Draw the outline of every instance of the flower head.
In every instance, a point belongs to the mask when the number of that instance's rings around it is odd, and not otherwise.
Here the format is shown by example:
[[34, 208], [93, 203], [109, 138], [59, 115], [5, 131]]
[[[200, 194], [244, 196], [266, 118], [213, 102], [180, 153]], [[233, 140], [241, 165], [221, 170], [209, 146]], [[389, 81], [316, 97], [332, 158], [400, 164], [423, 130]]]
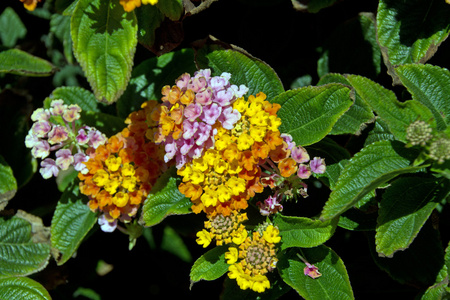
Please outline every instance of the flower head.
[[231, 129], [240, 118], [239, 112], [231, 107], [234, 101], [248, 90], [245, 86], [238, 88], [229, 82], [230, 76], [227, 72], [219, 76], [211, 77], [210, 70], [199, 70], [192, 77], [186, 73], [177, 78], [175, 85], [162, 87], [162, 104], [158, 105], [148, 116], [157, 124], [157, 130], [148, 130], [147, 135], [153, 135], [156, 143], [164, 143], [166, 151], [165, 162], [175, 159], [177, 168], [181, 168], [184, 164], [198, 158], [207, 150], [214, 146], [218, 126]]
[[119, 2], [123, 7], [126, 12], [130, 12], [134, 10], [136, 8], [141, 6], [141, 4], [149, 4], [154, 5], [158, 3], [158, 0], [120, 0]]
[[230, 279], [236, 279], [238, 285], [242, 290], [249, 289], [261, 293], [270, 287], [270, 282], [266, 274], [276, 268], [277, 260], [276, 253], [277, 249], [276, 244], [280, 242], [279, 230], [272, 225], [265, 224], [260, 230], [256, 230], [252, 235], [247, 237], [239, 246], [231, 246], [225, 256], [229, 265], [230, 263], [228, 275]]
[[430, 125], [423, 121], [419, 120], [410, 124], [407, 129], [407, 134], [406, 138], [412, 146], [413, 145], [418, 145], [425, 146], [427, 142], [431, 139], [432, 135], [432, 129]]
[[27, 10], [32, 11], [36, 8], [38, 2], [41, 2], [41, 0], [20, 0], [23, 4], [24, 2], [24, 6]]
[[[106, 142], [106, 136], [94, 128], [78, 124], [80, 118], [81, 109], [77, 104], [66, 105], [62, 99], [57, 99], [51, 101], [49, 109], [39, 108], [34, 111], [31, 116], [31, 120], [34, 121], [25, 139], [25, 143], [26, 147], [31, 148], [31, 152], [34, 157], [44, 159], [41, 163], [40, 174], [46, 179], [57, 176], [60, 170], [66, 170], [72, 166], [78, 171], [86, 173], [85, 165], [81, 163], [87, 160], [86, 155], [90, 148], [94, 149]], [[56, 159], [47, 158], [54, 151]]]

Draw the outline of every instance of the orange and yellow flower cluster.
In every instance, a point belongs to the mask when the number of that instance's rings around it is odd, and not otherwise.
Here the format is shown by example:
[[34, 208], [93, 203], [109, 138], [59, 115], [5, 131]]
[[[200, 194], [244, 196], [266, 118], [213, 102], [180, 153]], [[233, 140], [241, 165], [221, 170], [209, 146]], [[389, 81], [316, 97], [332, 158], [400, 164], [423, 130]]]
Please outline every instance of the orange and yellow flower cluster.
[[123, 7], [126, 12], [130, 12], [134, 10], [136, 8], [141, 6], [141, 4], [149, 4], [154, 5], [158, 3], [158, 0], [120, 0], [119, 2]]
[[89, 159], [85, 164], [88, 170], [86, 174], [79, 173], [80, 185], [80, 192], [90, 197], [89, 206], [92, 211], [100, 210], [108, 223], [115, 223], [119, 220], [126, 222], [130, 221], [136, 214], [140, 206], [147, 196], [152, 186], [160, 175], [168, 168], [163, 161], [164, 152], [160, 145], [146, 139], [145, 135], [149, 127], [146, 118], [146, 112], [152, 109], [153, 102], [147, 102], [142, 105], [142, 110], [132, 113], [125, 122], [129, 125], [121, 132], [111, 137], [105, 145], [101, 145], [91, 154]]

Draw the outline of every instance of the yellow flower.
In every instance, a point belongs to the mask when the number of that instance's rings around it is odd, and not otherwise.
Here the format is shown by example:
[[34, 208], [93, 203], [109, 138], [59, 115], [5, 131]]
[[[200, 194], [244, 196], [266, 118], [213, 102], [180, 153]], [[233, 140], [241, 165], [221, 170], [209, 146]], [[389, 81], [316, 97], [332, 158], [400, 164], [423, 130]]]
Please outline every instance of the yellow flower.
[[105, 162], [106, 167], [107, 165], [108, 170], [112, 172], [116, 172], [121, 166], [122, 160], [120, 157], [117, 157], [111, 154]]
[[27, 10], [32, 11], [36, 8], [38, 2], [41, 2], [41, 0], [20, 0], [23, 4], [24, 2], [24, 6]]
[[227, 260], [227, 264], [233, 265], [238, 259], [238, 255], [239, 253], [237, 248], [235, 247], [230, 247], [228, 252], [225, 253], [225, 259]]
[[212, 240], [212, 236], [211, 233], [204, 229], [203, 230], [199, 232], [196, 234], [198, 238], [196, 240], [198, 244], [203, 246], [203, 248], [206, 248], [210, 244]]
[[279, 243], [281, 239], [280, 235], [279, 237], [279, 232], [278, 228], [273, 226], [274, 225], [269, 225], [263, 233], [263, 236], [265, 240], [269, 243]]

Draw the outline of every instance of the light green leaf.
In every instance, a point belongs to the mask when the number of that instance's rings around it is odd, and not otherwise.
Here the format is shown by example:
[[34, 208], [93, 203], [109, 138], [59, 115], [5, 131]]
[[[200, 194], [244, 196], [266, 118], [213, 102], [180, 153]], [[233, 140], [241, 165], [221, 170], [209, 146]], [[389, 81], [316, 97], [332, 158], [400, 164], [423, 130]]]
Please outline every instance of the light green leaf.
[[141, 104], [149, 99], [157, 100], [161, 98], [161, 89], [166, 85], [174, 85], [177, 78], [185, 72], [192, 74], [197, 70], [194, 61], [194, 53], [192, 49], [180, 49], [182, 50], [167, 53], [160, 56], [148, 59], [133, 68], [130, 81], [124, 93], [118, 100], [117, 105], [118, 115], [124, 119], [132, 112], [140, 109]]
[[450, 28], [450, 24], [447, 19], [450, 14], [450, 6], [444, 1], [414, 0], [405, 1], [391, 0], [381, 0], [378, 5], [377, 20], [377, 30], [378, 40], [387, 66], [418, 62], [424, 63], [433, 56], [440, 44], [447, 38]]
[[296, 217], [284, 216], [278, 213], [272, 222], [276, 225], [280, 231], [280, 235], [282, 239], [281, 249], [285, 249], [291, 247], [299, 247], [308, 248], [315, 247], [322, 244], [332, 237], [337, 226], [338, 218], [325, 222], [304, 217]]
[[50, 244], [43, 242], [34, 242], [32, 238], [32, 227], [31, 223], [22, 218], [14, 217], [7, 220], [3, 219], [0, 219], [0, 277], [7, 276], [26, 276], [40, 271], [45, 268], [50, 257]]
[[66, 190], [58, 203], [53, 216], [51, 224], [51, 238], [52, 246], [59, 254], [55, 258], [58, 265], [62, 265], [68, 260], [69, 260], [78, 248], [84, 238], [93, 227], [97, 220], [96, 214], [91, 211], [83, 199], [84, 196], [80, 194], [76, 180], [74, 185]]
[[[299, 250], [300, 249], [292, 249], [280, 258], [277, 267], [283, 280], [298, 292], [301, 297], [310, 300], [337, 299], [341, 300], [350, 299], [354, 299], [353, 293], [345, 265], [338, 255], [331, 249], [323, 245], [321, 246]], [[312, 280], [309, 276], [304, 275], [304, 269], [307, 265], [296, 255], [299, 254], [311, 264], [317, 267], [322, 276]]]
[[321, 218], [325, 220], [331, 219], [341, 214], [353, 206], [367, 194], [400, 174], [416, 172], [421, 167], [411, 167], [410, 165], [413, 159], [414, 153], [408, 151], [401, 142], [380, 141], [371, 144], [365, 147], [350, 160], [341, 173], [340, 177], [322, 211]]
[[142, 214], [139, 222], [144, 226], [153, 226], [164, 220], [167, 216], [187, 214], [191, 213], [192, 202], [182, 194], [179, 192], [178, 187], [179, 179], [175, 178], [173, 173], [173, 167], [172, 169], [163, 174], [152, 188], [149, 195], [145, 201], [142, 210]]
[[6, 7], [0, 16], [0, 39], [4, 47], [11, 48], [15, 46], [18, 40], [23, 38], [26, 36], [27, 30], [20, 18], [14, 10], [10, 7]]
[[278, 103], [281, 105], [278, 115], [282, 121], [280, 128], [280, 132], [287, 133], [291, 135], [296, 143], [300, 145], [305, 146], [318, 142], [328, 134], [332, 129], [337, 120], [349, 109], [353, 102], [350, 96], [350, 89], [344, 85], [338, 84], [328, 84], [323, 86], [311, 87], [306, 87], [294, 90], [287, 91], [274, 98], [271, 102]]
[[450, 103], [449, 99], [450, 91], [450, 71], [446, 69], [437, 66], [417, 64], [408, 64], [397, 67], [395, 70], [402, 83], [412, 95], [413, 99], [423, 104], [432, 112], [435, 119], [436, 120], [437, 130], [442, 131], [446, 129], [450, 122]]
[[[409, 100], [405, 102], [399, 102], [393, 92], [387, 89], [365, 77], [353, 75], [348, 75], [347, 79], [355, 89], [357, 93], [361, 96], [363, 100], [369, 104], [378, 116], [386, 122], [390, 130], [399, 141], [406, 142], [406, 130], [409, 125], [418, 119], [426, 121], [433, 120], [433, 115], [427, 107], [421, 103], [415, 100]], [[435, 121], [432, 126], [435, 127]]]
[[110, 0], [79, 0], [71, 20], [71, 33], [73, 41], [73, 47], [75, 56], [82, 67], [97, 99], [102, 102], [110, 104], [116, 101], [124, 91], [128, 83], [130, 77], [134, 55], [137, 43], [137, 21], [134, 13], [128, 13], [124, 11], [122, 6], [116, 1]]
[[0, 278], [0, 299], [17, 300], [50, 300], [52, 299], [50, 295], [46, 289], [39, 283], [29, 278], [25, 277], [7, 277], [5, 278]]
[[[374, 120], [374, 115], [370, 106], [356, 93], [354, 103], [337, 121], [334, 125], [330, 133], [335, 135], [342, 134], [360, 134], [362, 130], [366, 128], [367, 124]], [[317, 85], [322, 85], [330, 83], [342, 83], [340, 84], [351, 86], [351, 85], [344, 75], [338, 74], [327, 74], [321, 78]]]
[[247, 95], [255, 95], [260, 92], [265, 93], [269, 101], [271, 99], [284, 91], [283, 85], [277, 75], [271, 67], [258, 59], [252, 58], [237, 51], [231, 50], [216, 50], [206, 55], [208, 62], [208, 66], [212, 69], [213, 75], [220, 75], [224, 72], [231, 73], [231, 77], [230, 82], [238, 86], [243, 84], [249, 88]]
[[56, 71], [56, 67], [49, 62], [41, 58], [32, 55], [28, 53], [18, 49], [11, 49], [0, 52], [0, 73], [9, 73], [17, 75], [36, 77], [46, 76], [50, 76]]
[[228, 250], [228, 246], [221, 246], [219, 247], [215, 247], [207, 252], [195, 261], [191, 269], [190, 274], [191, 287], [195, 283], [201, 280], [205, 280], [210, 281], [215, 280], [219, 278], [228, 271], [228, 265], [225, 260], [225, 254]]
[[64, 103], [68, 105], [73, 104], [79, 105], [81, 109], [86, 112], [100, 112], [95, 96], [89, 91], [81, 87], [69, 87], [65, 86], [63, 87], [59, 87], [52, 91], [51, 97], [53, 100], [60, 99], [64, 100]]
[[392, 182], [383, 195], [380, 205], [377, 230], [376, 228], [376, 250], [380, 256], [385, 256], [390, 257], [397, 251], [406, 249], [413, 241], [424, 224], [438, 204], [450, 193], [450, 185], [447, 179], [437, 179], [434, 177], [425, 178], [419, 177], [402, 177]]
[[5, 207], [9, 200], [13, 198], [16, 193], [17, 189], [17, 182], [14, 176], [13, 172], [11, 168], [0, 154], [0, 211]]

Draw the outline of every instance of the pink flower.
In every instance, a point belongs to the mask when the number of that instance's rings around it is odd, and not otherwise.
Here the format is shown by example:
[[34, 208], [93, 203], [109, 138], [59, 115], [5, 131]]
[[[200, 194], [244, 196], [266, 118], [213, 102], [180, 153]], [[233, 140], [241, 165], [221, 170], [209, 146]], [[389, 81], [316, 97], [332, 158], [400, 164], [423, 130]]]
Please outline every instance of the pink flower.
[[193, 122], [202, 114], [203, 110], [201, 105], [197, 103], [191, 103], [185, 108], [184, 112], [184, 116], [191, 122]]
[[25, 144], [27, 148], [31, 148], [35, 146], [40, 140], [32, 131], [31, 128], [25, 138]]
[[200, 146], [201, 145], [205, 143], [209, 138], [211, 134], [212, 129], [211, 125], [210, 125], [203, 123], [199, 123], [199, 127], [194, 136], [195, 142], [196, 140], [196, 144]]
[[299, 146], [297, 147], [293, 147], [291, 150], [291, 156], [296, 162], [301, 164], [302, 163], [308, 162], [310, 159], [309, 155], [306, 150], [303, 147]]
[[308, 276], [314, 279], [315, 279], [321, 276], [322, 274], [319, 272], [317, 267], [313, 265], [308, 263], [309, 262], [305, 262], [306, 266], [304, 269], [304, 275]]
[[45, 110], [42, 108], [38, 108], [33, 112], [31, 116], [31, 120], [35, 122], [44, 121], [48, 121], [50, 116], [50, 112], [49, 114], [48, 110]]
[[38, 121], [33, 124], [31, 128], [33, 134], [41, 138], [46, 137], [46, 136], [50, 131], [52, 129], [52, 125], [47, 121]]
[[32, 152], [32, 156], [36, 158], [40, 158], [44, 159], [45, 158], [49, 155], [50, 147], [49, 143], [47, 141], [43, 140], [38, 140], [40, 141], [36, 142], [31, 151]]
[[70, 150], [68, 149], [60, 149], [55, 153], [56, 159], [56, 164], [59, 168], [63, 170], [67, 170], [72, 163], [74, 162], [74, 158]]
[[67, 105], [65, 104], [64, 104], [63, 100], [59, 99], [57, 100], [53, 100], [50, 105], [51, 106], [50, 111], [51, 114], [54, 115], [63, 115], [66, 109], [67, 109]]
[[199, 105], [205, 106], [211, 104], [212, 100], [212, 91], [209, 87], [198, 92], [197, 93], [195, 99], [196, 103], [201, 104]]
[[68, 109], [65, 110], [63, 114], [63, 119], [68, 122], [72, 122], [79, 119], [80, 117], [81, 108], [77, 105], [73, 105], [73, 104], [68, 106]]
[[222, 123], [223, 128], [229, 130], [233, 129], [236, 122], [241, 119], [241, 115], [240, 112], [230, 106], [223, 110], [221, 115], [218, 120]]
[[98, 130], [93, 128], [89, 128], [88, 136], [89, 140], [88, 144], [89, 146], [94, 148], [95, 149], [99, 146], [105, 144], [107, 140], [106, 136]]
[[48, 135], [48, 140], [50, 144], [56, 144], [61, 143], [67, 140], [68, 138], [68, 132], [65, 126], [57, 125], [52, 128]]
[[222, 112], [222, 107], [215, 103], [212, 104], [208, 106], [203, 109], [203, 116], [202, 120], [206, 123], [210, 125], [214, 125], [218, 118]]
[[309, 164], [311, 171], [317, 174], [322, 174], [325, 172], [326, 168], [324, 160], [318, 157], [314, 157], [314, 159], [310, 161], [310, 164]]
[[260, 213], [264, 216], [268, 216], [276, 213], [283, 210], [283, 206], [280, 203], [281, 198], [280, 198], [276, 196], [269, 196], [268, 198], [264, 200], [264, 203], [258, 202], [257, 201], [257, 205], [260, 209]]
[[84, 145], [88, 143], [89, 139], [88, 135], [86, 133], [85, 129], [80, 129], [79, 128], [78, 133], [76, 137], [76, 140], [79, 145]]
[[59, 172], [59, 168], [57, 167], [55, 162], [54, 160], [50, 158], [46, 158], [40, 163], [41, 167], [39, 171], [42, 176], [44, 179], [48, 179], [52, 177], [52, 176], [56, 177], [57, 176]]
[[294, 141], [293, 143], [293, 139], [291, 135], [289, 134], [282, 133], [281, 136], [282, 139], [283, 137], [283, 141], [288, 145], [288, 149], [291, 150], [292, 150], [292, 148], [296, 145]]
[[311, 170], [310, 169], [307, 165], [301, 164], [299, 164], [298, 167], [297, 176], [302, 179], [307, 179], [309, 178], [311, 174]]
[[79, 152], [74, 155], [73, 158], [74, 159], [73, 164], [75, 170], [82, 173], [83, 174], [85, 174], [89, 171], [84, 163], [85, 161], [86, 163], [89, 159], [89, 155], [88, 157], [85, 153]]

